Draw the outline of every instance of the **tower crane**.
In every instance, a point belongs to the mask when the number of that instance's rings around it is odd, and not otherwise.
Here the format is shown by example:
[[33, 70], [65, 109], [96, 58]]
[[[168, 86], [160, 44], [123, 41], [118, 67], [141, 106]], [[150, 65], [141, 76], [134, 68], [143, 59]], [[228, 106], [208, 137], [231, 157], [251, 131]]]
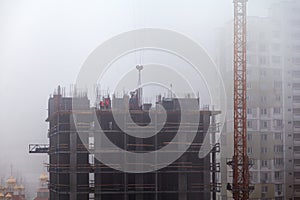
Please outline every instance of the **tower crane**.
[[250, 187], [249, 184], [249, 158], [247, 154], [247, 118], [246, 105], [247, 107], [246, 96], [246, 16], [247, 0], [234, 0], [234, 154], [232, 159], [233, 160], [227, 163], [232, 166], [233, 172], [233, 181], [231, 186], [230, 184], [228, 188], [232, 190], [234, 200], [245, 200], [249, 198]]

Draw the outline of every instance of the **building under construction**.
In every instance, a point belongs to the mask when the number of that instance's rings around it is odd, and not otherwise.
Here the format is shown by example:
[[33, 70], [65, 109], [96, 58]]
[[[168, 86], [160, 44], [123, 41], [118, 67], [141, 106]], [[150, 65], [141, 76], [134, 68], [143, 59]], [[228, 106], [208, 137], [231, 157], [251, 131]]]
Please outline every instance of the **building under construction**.
[[[219, 164], [215, 162], [216, 154], [219, 150], [218, 143], [212, 147], [211, 153], [200, 159], [199, 152], [205, 136], [209, 133], [215, 134], [216, 130], [215, 117], [219, 112], [206, 109], [199, 109], [199, 98], [166, 98], [159, 96], [156, 101], [156, 105], [147, 104], [139, 105], [139, 89], [131, 93], [131, 96], [125, 95], [121, 98], [102, 96], [100, 102], [94, 107], [90, 107], [90, 101], [86, 94], [76, 92], [71, 96], [67, 96], [59, 89], [49, 98], [48, 107], [48, 117], [46, 121], [49, 122], [49, 145], [30, 145], [30, 153], [38, 153], [47, 152], [49, 156], [49, 187], [51, 200], [64, 199], [97, 199], [106, 200], [110, 199], [139, 200], [184, 200], [211, 199], [219, 189], [216, 180], [216, 174], [219, 170]], [[104, 147], [97, 149], [101, 142], [98, 129], [101, 128], [108, 139], [118, 148], [131, 152], [143, 153], [157, 150], [167, 145], [179, 145], [171, 142], [178, 131], [180, 123], [186, 133], [193, 129], [197, 131], [195, 138], [185, 152], [174, 162], [160, 169], [145, 173], [131, 173], [123, 172], [120, 166], [109, 167], [97, 159], [99, 155], [109, 151], [110, 155], [118, 157], [118, 152]], [[158, 122], [162, 116], [161, 107], [163, 107], [167, 116], [163, 126], [155, 136], [144, 138], [137, 138], [125, 133], [133, 131], [132, 121], [140, 126], [149, 125], [149, 111]], [[194, 104], [198, 106], [183, 113], [190, 119], [201, 116], [197, 123], [182, 122], [182, 111], [180, 107], [182, 103], [187, 104]], [[126, 164], [136, 165], [147, 165], [146, 161], [128, 160]], [[112, 106], [118, 111], [118, 119], [124, 119], [117, 124], [113, 115]], [[126, 110], [130, 113], [131, 119], [125, 117]], [[99, 122], [97, 128], [95, 121]], [[73, 108], [76, 101], [76, 109]], [[149, 130], [155, 128], [150, 126]]]

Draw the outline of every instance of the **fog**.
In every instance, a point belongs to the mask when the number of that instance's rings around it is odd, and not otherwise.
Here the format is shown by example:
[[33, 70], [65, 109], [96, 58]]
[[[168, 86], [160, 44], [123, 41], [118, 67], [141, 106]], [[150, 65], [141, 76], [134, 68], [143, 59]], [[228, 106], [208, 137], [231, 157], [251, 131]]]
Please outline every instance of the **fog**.
[[[74, 83], [81, 66], [87, 57], [99, 44], [113, 36], [123, 32], [143, 27], [151, 27], [175, 30], [188, 36], [204, 46], [209, 53], [213, 52], [214, 35], [216, 28], [221, 27], [233, 18], [233, 5], [232, 0], [167, 0], [159, 1], [141, 0], [79, 1], [75, 0], [60, 1], [46, 0], [1, 0], [0, 5], [0, 134], [1, 139], [0, 152], [0, 176], [4, 181], [10, 174], [10, 166], [13, 165], [13, 175], [18, 178], [22, 177], [28, 189], [29, 196], [33, 196], [38, 182], [38, 178], [44, 169], [43, 163], [48, 162], [47, 155], [28, 155], [28, 143], [47, 143], [47, 125], [45, 121], [47, 113], [47, 99], [54, 89], [59, 85], [67, 86]], [[251, 0], [248, 4], [248, 14], [254, 16], [266, 16], [270, 5], [276, 0]]]

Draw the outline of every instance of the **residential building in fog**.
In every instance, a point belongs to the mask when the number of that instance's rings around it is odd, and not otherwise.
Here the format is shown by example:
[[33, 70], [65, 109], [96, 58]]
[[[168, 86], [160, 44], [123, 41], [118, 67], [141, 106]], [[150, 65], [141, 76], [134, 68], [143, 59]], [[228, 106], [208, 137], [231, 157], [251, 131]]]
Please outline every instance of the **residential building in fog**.
[[[300, 1], [274, 3], [270, 9], [268, 17], [248, 17], [247, 26], [247, 106], [248, 154], [252, 161], [253, 165], [250, 169], [250, 175], [251, 183], [255, 184], [255, 189], [250, 195], [250, 199], [300, 199], [300, 12]], [[224, 79], [227, 96], [228, 107], [226, 123], [223, 130], [221, 138], [221, 173], [222, 191], [220, 195], [223, 199], [231, 198], [230, 192], [226, 191], [226, 183], [232, 181], [232, 171], [226, 164], [228, 160], [232, 159], [233, 151], [233, 38], [233, 23], [229, 23], [228, 25], [219, 30], [218, 39], [218, 50], [217, 61]]]

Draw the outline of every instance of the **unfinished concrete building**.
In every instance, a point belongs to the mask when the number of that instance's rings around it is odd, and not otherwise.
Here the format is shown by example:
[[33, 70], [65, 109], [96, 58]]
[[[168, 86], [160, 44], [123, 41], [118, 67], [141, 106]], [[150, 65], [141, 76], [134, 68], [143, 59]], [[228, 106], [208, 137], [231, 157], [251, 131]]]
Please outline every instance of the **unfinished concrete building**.
[[[199, 159], [199, 153], [204, 138], [210, 130], [215, 130], [215, 125], [210, 122], [219, 112], [207, 109], [199, 110], [199, 98], [169, 98], [159, 97], [155, 105], [148, 104], [138, 105], [138, 95], [127, 96], [118, 98], [106, 96], [94, 107], [90, 107], [90, 102], [86, 94], [75, 93], [67, 98], [59, 87], [55, 94], [49, 98], [47, 123], [49, 121], [49, 146], [35, 145], [31, 146], [31, 153], [47, 152], [49, 156], [49, 187], [51, 200], [76, 199], [99, 199], [103, 200], [114, 199], [135, 200], [184, 200], [211, 199], [219, 189], [215, 180], [216, 174], [219, 170], [219, 165], [215, 160], [215, 153], [219, 151], [218, 143], [212, 147], [212, 151], [203, 158]], [[99, 128], [101, 128], [108, 139], [118, 148], [131, 152], [145, 153], [157, 150], [167, 145], [180, 145], [171, 142], [177, 133], [181, 122], [183, 129], [187, 134], [194, 127], [197, 131], [196, 136], [185, 152], [174, 162], [164, 167], [154, 171], [142, 173], [131, 173], [122, 171], [120, 166], [110, 167], [96, 158], [109, 151], [103, 147], [96, 149], [101, 143]], [[144, 138], [136, 138], [128, 135], [126, 131], [132, 131], [132, 121], [127, 118], [123, 111], [129, 111], [132, 120], [141, 127], [149, 124], [149, 111], [158, 122], [162, 116], [161, 107], [166, 111], [167, 117], [162, 129], [155, 136]], [[201, 116], [197, 123], [182, 122], [182, 118], [179, 101], [185, 104], [196, 103], [197, 107], [183, 113], [190, 119]], [[122, 125], [116, 123], [111, 107], [117, 108]], [[146, 165], [146, 162], [127, 160], [125, 164], [140, 165]], [[110, 155], [114, 156], [114, 149], [109, 149]], [[124, 159], [116, 150], [115, 156]], [[158, 128], [149, 126], [150, 130]], [[75, 101], [78, 106], [73, 107]], [[95, 122], [100, 122], [97, 127]]]

